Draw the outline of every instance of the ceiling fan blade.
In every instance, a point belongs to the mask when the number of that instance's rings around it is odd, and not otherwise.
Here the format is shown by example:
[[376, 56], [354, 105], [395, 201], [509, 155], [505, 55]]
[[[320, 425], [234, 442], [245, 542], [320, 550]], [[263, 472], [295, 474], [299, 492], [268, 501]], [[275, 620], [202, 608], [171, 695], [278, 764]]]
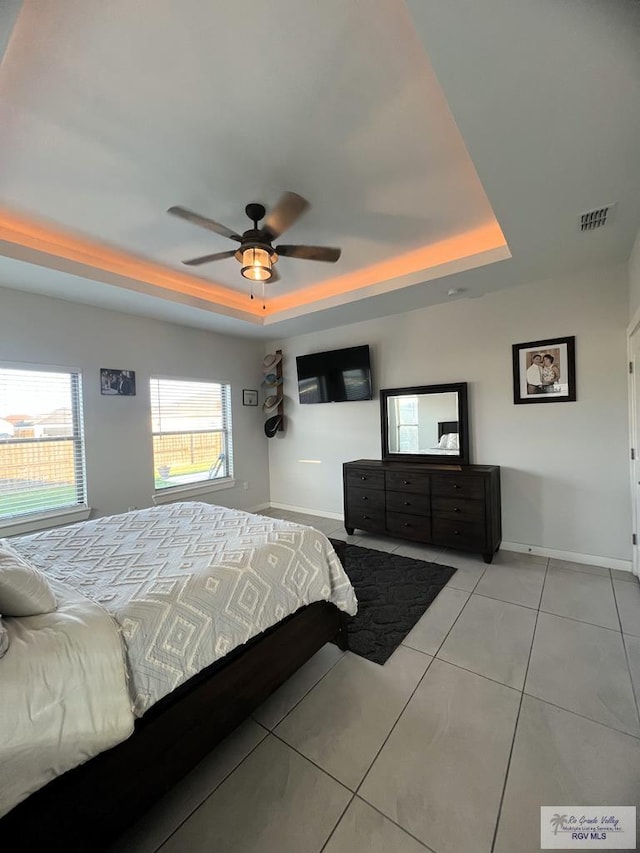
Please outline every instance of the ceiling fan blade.
[[242, 238], [240, 235], [223, 225], [183, 207], [179, 206], [172, 206], [166, 211], [170, 214], [181, 218], [201, 227], [205, 228], [218, 234], [240, 242]]
[[274, 248], [279, 256], [334, 263], [337, 262], [341, 255], [341, 249], [328, 247], [299, 245], [281, 245]]
[[274, 207], [270, 211], [265, 220], [262, 227], [270, 233], [272, 239], [276, 238], [293, 225], [296, 220], [310, 207], [309, 202], [297, 194], [292, 192], [285, 192]]
[[236, 249], [207, 255], [183, 261], [183, 264], [191, 266], [196, 266], [223, 259], [233, 257], [236, 253]]

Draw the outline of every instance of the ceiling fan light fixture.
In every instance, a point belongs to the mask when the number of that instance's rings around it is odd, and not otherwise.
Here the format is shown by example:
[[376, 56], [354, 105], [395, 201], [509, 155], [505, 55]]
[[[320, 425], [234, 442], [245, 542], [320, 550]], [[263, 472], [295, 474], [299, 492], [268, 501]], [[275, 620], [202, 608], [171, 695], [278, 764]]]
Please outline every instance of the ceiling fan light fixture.
[[264, 249], [253, 247], [242, 250], [242, 265], [241, 274], [246, 278], [252, 281], [267, 281], [272, 277], [270, 253]]

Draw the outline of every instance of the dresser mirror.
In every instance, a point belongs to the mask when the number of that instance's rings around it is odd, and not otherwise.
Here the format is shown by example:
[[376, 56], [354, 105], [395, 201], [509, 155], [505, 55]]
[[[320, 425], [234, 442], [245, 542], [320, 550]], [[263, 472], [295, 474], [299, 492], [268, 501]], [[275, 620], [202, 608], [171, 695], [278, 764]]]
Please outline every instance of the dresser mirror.
[[381, 417], [382, 457], [384, 461], [398, 461], [469, 465], [469, 441], [467, 383], [445, 384], [380, 390]]

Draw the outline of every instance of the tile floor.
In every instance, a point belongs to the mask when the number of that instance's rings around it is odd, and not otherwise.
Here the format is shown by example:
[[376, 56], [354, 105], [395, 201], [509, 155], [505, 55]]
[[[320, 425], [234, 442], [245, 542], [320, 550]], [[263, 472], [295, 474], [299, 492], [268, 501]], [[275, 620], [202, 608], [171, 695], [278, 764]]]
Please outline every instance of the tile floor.
[[459, 570], [383, 668], [328, 644], [113, 847], [113, 853], [209, 853], [421, 853], [538, 853], [539, 805], [589, 804], [640, 805], [640, 585], [629, 573], [500, 551], [488, 567], [478, 557], [363, 535], [347, 536], [339, 521], [273, 510], [267, 514], [316, 526], [328, 535], [362, 545], [453, 565]]

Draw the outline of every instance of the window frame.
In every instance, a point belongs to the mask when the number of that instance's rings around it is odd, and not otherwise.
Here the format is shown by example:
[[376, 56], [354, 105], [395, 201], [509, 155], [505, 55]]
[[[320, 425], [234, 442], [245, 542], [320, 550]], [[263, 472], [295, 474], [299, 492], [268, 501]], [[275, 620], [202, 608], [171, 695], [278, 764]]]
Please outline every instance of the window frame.
[[75, 481], [73, 485], [77, 499], [76, 503], [60, 505], [49, 509], [26, 512], [10, 516], [0, 516], [0, 535], [5, 536], [18, 535], [87, 519], [92, 511], [88, 501], [88, 489], [86, 465], [86, 436], [84, 428], [83, 376], [81, 368], [76, 366], [29, 362], [19, 362], [0, 360], [0, 371], [19, 371], [23, 372], [69, 374], [71, 381], [72, 436], [50, 437], [43, 439], [29, 439], [24, 442], [44, 444], [54, 441], [72, 441], [73, 450]]
[[[149, 375], [149, 398], [152, 448], [152, 456], [153, 500], [154, 504], [162, 504], [208, 492], [235, 487], [233, 449], [233, 417], [232, 412], [233, 394], [231, 382], [217, 379], [162, 375]], [[200, 479], [185, 483], [165, 486], [158, 488], [156, 484], [156, 464], [154, 439], [158, 436], [210, 434], [211, 433], [222, 433], [223, 443], [226, 450], [224, 463], [225, 467], [225, 475], [221, 477], [204, 476]], [[206, 385], [218, 385], [221, 389], [223, 427], [207, 430], [171, 430], [156, 432], [153, 428], [154, 423], [153, 398], [153, 382], [187, 383]]]

